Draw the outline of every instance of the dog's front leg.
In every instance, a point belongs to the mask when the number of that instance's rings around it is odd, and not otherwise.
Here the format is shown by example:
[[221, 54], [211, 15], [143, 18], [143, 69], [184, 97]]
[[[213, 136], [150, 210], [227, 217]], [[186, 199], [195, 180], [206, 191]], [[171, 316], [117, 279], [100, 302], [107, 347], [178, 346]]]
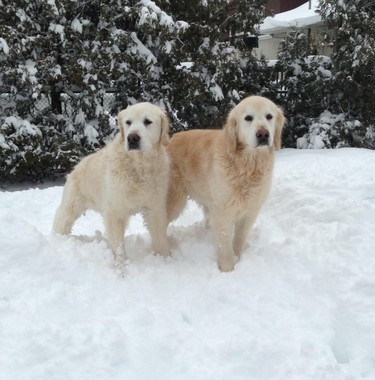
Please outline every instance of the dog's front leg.
[[167, 238], [167, 225], [168, 227], [166, 208], [153, 208], [148, 210], [143, 213], [144, 220], [147, 227], [151, 236], [152, 246], [154, 251], [164, 257], [170, 256], [169, 246]]
[[235, 231], [233, 244], [234, 252], [236, 256], [240, 257], [241, 254], [243, 250], [250, 231], [254, 223], [255, 219], [256, 218], [243, 217], [238, 220], [235, 225]]
[[254, 208], [247, 214], [243, 216], [236, 221], [233, 245], [235, 255], [240, 256], [245, 246], [246, 241], [251, 230], [255, 222], [257, 216], [260, 210], [260, 207]]
[[210, 219], [209, 210], [207, 206], [203, 205], [203, 210], [205, 226], [207, 228], [211, 227], [210, 226]]
[[210, 212], [210, 219], [212, 226], [213, 231], [216, 239], [217, 246], [218, 264], [221, 271], [226, 272], [233, 271], [235, 263], [235, 256], [233, 250], [233, 232], [234, 216], [232, 213], [228, 213], [223, 210], [215, 209]]
[[121, 216], [117, 215], [116, 211], [111, 210], [104, 217], [104, 222], [108, 240], [110, 246], [112, 250], [116, 260], [120, 261], [124, 261], [126, 257], [124, 237], [124, 233], [128, 218], [128, 216]]

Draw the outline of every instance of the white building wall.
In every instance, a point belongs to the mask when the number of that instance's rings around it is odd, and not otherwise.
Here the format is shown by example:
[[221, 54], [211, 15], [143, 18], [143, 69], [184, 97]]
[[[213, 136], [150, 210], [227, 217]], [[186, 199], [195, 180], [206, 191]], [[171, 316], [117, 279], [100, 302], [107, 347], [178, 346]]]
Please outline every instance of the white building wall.
[[266, 36], [260, 36], [259, 41], [259, 48], [254, 49], [254, 52], [257, 58], [259, 58], [263, 55], [264, 56], [266, 60], [272, 60], [277, 59], [277, 54], [279, 50], [279, 45], [283, 38], [285, 38], [286, 34], [277, 34], [279, 35], [271, 36], [272, 35]]
[[[277, 59], [277, 54], [279, 50], [279, 46], [282, 40], [287, 36], [287, 32], [284, 32], [271, 35], [265, 35], [259, 36], [259, 48], [253, 49], [253, 51], [257, 58], [260, 58], [263, 54], [266, 60], [272, 60]], [[328, 34], [329, 35], [333, 33], [327, 27], [319, 25], [315, 25], [310, 28], [311, 30], [311, 37], [316, 47], [317, 52], [319, 55], [323, 55], [332, 56], [332, 44], [328, 43], [323, 43], [324, 39], [323, 37]], [[307, 34], [307, 29], [302, 30]], [[332, 40], [332, 35], [329, 39]]]

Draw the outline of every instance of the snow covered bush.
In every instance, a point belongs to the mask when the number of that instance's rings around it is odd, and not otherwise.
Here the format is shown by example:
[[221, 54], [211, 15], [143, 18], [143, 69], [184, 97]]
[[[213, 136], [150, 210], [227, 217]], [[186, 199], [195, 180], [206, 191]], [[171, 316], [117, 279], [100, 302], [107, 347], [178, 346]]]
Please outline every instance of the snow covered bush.
[[68, 139], [54, 128], [41, 128], [27, 121], [16, 116], [5, 118], [4, 122], [0, 127], [0, 180], [15, 180], [20, 181], [29, 180], [36, 181], [43, 178], [53, 178], [60, 174], [65, 173], [71, 169], [79, 160], [83, 153], [83, 149], [76, 143], [72, 139]]
[[[155, 54], [150, 48], [165, 55], [170, 51], [161, 49], [161, 44], [172, 39], [167, 37], [174, 33], [174, 40], [178, 37], [179, 30], [185, 28], [185, 23], [176, 23], [151, 1], [134, 2], [110, 1], [104, 3], [100, 1], [36, 1], [17, 0], [0, 5], [0, 33], [1, 37], [0, 61], [5, 70], [0, 72], [0, 88], [6, 92], [7, 105], [0, 117], [2, 135], [1, 158], [1, 178], [19, 180], [37, 180], [69, 171], [81, 156], [101, 147], [116, 131], [115, 116], [119, 110], [134, 102], [144, 100], [161, 102], [152, 95], [160, 84], [159, 68]], [[19, 134], [19, 126], [27, 122], [39, 127], [40, 134]], [[15, 116], [21, 121], [11, 127], [6, 117]], [[22, 170], [29, 167], [34, 170]]]
[[278, 57], [278, 61], [274, 69], [278, 72], [283, 73], [283, 78], [280, 83], [280, 86], [283, 90], [285, 94], [281, 99], [285, 114], [288, 120], [287, 126], [284, 131], [283, 140], [285, 146], [295, 147], [297, 139], [305, 135], [308, 131], [311, 120], [317, 118], [320, 114], [326, 110], [330, 99], [330, 80], [332, 76], [332, 70], [330, 58], [325, 56], [309, 55], [309, 49], [307, 37], [301, 30], [294, 29], [281, 44], [281, 48]]
[[360, 124], [355, 127], [352, 132], [348, 131], [346, 123], [342, 124], [343, 144], [359, 146], [375, 149], [375, 108], [373, 104], [375, 93], [375, 1], [367, 0], [345, 0], [341, 1], [331, 0], [320, 0], [320, 11], [322, 17], [335, 33], [334, 40], [334, 52], [332, 58], [334, 69], [334, 74], [331, 80], [331, 96], [328, 109], [332, 112], [339, 114], [344, 113], [349, 124], [354, 120], [360, 120]]
[[[248, 68], [256, 66], [241, 39], [236, 39], [236, 35], [245, 31], [253, 33], [264, 15], [264, 0], [258, 0], [250, 5], [244, 0], [191, 1], [187, 2], [142, 0], [138, 1], [110, 0], [77, 1], [65, 0], [16, 0], [8, 3], [0, 0], [0, 64], [7, 69], [0, 71], [0, 87], [10, 101], [0, 116], [0, 125], [2, 129], [2, 178], [39, 180], [70, 169], [80, 156], [101, 147], [116, 131], [115, 116], [120, 109], [139, 101], [149, 101], [165, 107], [172, 120], [174, 131], [189, 128], [213, 128], [222, 124], [229, 108], [244, 95], [249, 87], [244, 81]], [[37, 135], [22, 135], [14, 124], [10, 129], [8, 117], [16, 117], [38, 127], [41, 132]], [[20, 168], [28, 165], [36, 169], [22, 172]], [[261, 88], [254, 80], [251, 89]]]
[[[300, 146], [359, 146], [375, 148], [375, 109], [370, 102], [375, 96], [375, 3], [367, 0], [320, 0], [320, 11], [323, 18], [336, 33], [332, 63], [327, 57], [311, 56], [307, 38], [301, 31], [293, 30], [282, 45], [277, 65], [273, 69], [263, 60], [257, 60], [243, 42], [243, 32], [258, 35], [257, 26], [265, 15], [265, 1], [229, 0], [154, 1], [96, 0], [88, 2], [84, 0], [20, 0], [8, 1], [0, 0], [0, 153], [1, 179], [25, 179], [38, 180], [69, 171], [81, 156], [99, 148], [116, 133], [116, 113], [128, 105], [141, 101], [150, 101], [165, 108], [171, 118], [173, 131], [195, 128], [213, 128], [221, 126], [229, 109], [243, 97], [252, 94], [265, 95], [282, 105], [289, 121], [284, 134], [284, 146], [296, 147], [297, 138]], [[323, 115], [326, 110], [339, 119], [328, 123]], [[273, 79], [281, 72], [285, 75], [280, 84]], [[276, 85], [281, 86], [284, 96], [277, 96]], [[35, 126], [40, 131], [33, 134], [31, 126]]]
[[285, 77], [281, 84], [286, 94], [284, 98], [284, 107], [289, 122], [284, 134], [285, 146], [298, 147], [333, 147], [350, 146], [375, 148], [375, 109], [372, 104], [375, 94], [375, 2], [366, 0], [320, 0], [319, 12], [334, 34], [334, 51], [330, 61], [327, 57], [309, 56], [310, 49], [306, 35], [301, 30], [294, 30], [280, 46], [278, 70], [284, 73]]
[[345, 114], [333, 114], [326, 110], [317, 118], [312, 118], [307, 120], [307, 126], [303, 126], [309, 131], [297, 139], [297, 148], [302, 149], [315, 149], [336, 148], [361, 146], [361, 130], [363, 126], [359, 120], [349, 120]]
[[[173, 64], [166, 64], [163, 69], [166, 80], [168, 94], [167, 107], [172, 117], [174, 131], [182, 130], [188, 128], [216, 128], [222, 125], [229, 109], [242, 98], [248, 89], [245, 83], [247, 79], [247, 62], [255, 60], [243, 42], [243, 38], [236, 38], [236, 34], [246, 32], [257, 33], [256, 26], [264, 16], [265, 9], [263, 0], [259, 0], [250, 4], [244, 0], [237, 0], [229, 2], [225, 0], [207, 1], [193, 0], [188, 2], [174, 1], [168, 1], [162, 2], [166, 10], [187, 22], [188, 27], [184, 29], [176, 43], [180, 46], [173, 55], [175, 60]], [[258, 77], [254, 72], [254, 78]]]

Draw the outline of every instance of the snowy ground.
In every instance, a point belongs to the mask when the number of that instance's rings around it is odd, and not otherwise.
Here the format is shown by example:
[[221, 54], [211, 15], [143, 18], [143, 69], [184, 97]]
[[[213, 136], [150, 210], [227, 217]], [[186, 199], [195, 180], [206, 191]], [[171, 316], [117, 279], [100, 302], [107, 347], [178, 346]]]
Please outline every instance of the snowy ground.
[[[147, 234], [139, 217], [134, 217], [127, 232], [128, 263], [124, 278], [115, 271], [112, 256], [104, 241], [86, 238], [52, 236], [50, 232], [53, 215], [61, 196], [62, 186], [0, 193], [0, 380], [109, 379], [113, 380], [163, 379], [318, 380], [375, 379], [375, 151], [343, 149], [342, 150], [308, 151], [283, 150], [278, 153], [272, 192], [250, 236], [248, 246], [234, 272], [225, 274], [217, 270], [212, 233], [203, 228], [201, 210], [193, 202], [169, 231], [173, 238], [172, 258], [166, 259], [152, 255]], [[92, 237], [103, 228], [99, 215], [89, 213], [78, 221], [73, 234]]]

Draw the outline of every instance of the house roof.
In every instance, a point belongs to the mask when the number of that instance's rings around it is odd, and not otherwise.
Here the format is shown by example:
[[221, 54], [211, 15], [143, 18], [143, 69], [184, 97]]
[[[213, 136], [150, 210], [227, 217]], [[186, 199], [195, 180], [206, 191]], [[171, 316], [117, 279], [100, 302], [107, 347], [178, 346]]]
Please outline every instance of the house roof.
[[323, 18], [319, 15], [316, 11], [319, 1], [317, 0], [311, 0], [311, 9], [309, 9], [309, 1], [298, 7], [294, 9], [281, 13], [274, 15], [273, 17], [269, 16], [265, 18], [263, 22], [260, 26], [260, 30], [261, 34], [270, 34], [279, 33], [284, 31], [293, 27], [304, 27], [321, 23]]

